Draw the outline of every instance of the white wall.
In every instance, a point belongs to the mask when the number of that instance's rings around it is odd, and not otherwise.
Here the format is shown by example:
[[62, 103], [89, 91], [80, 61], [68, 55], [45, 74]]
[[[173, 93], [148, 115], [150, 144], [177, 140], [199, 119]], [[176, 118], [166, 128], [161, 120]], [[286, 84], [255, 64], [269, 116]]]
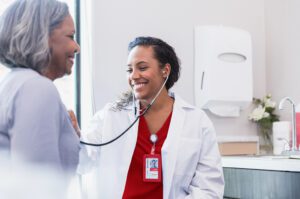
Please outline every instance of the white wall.
[[[120, 1], [114, 0], [95, 0], [93, 3], [94, 20], [93, 41], [93, 64], [96, 77], [94, 81], [96, 108], [99, 109], [106, 103], [115, 99], [120, 93], [128, 88], [126, 78], [126, 73], [127, 45], [135, 36], [153, 36], [161, 38], [174, 47], [182, 62], [182, 72], [181, 77], [174, 89], [189, 102], [194, 104], [194, 88], [193, 84], [194, 80], [193, 74], [194, 68], [194, 55], [193, 30], [195, 25], [220, 25], [238, 27], [246, 30], [251, 33], [253, 41], [253, 50], [254, 96], [261, 97], [265, 94], [266, 88], [265, 75], [265, 31], [264, 8], [264, 1], [258, 0], [208, 0], [163, 0], [153, 0], [149, 1], [133, 0]], [[217, 129], [217, 134], [255, 134], [253, 127], [247, 119], [248, 111], [244, 111], [239, 119], [223, 119], [210, 115]]]
[[[300, 103], [300, 45], [300, 0], [265, 0], [266, 32], [266, 47], [267, 79], [267, 91], [272, 93], [277, 102], [286, 96], [290, 96], [297, 104]], [[280, 112], [282, 120], [291, 120], [291, 108], [287, 103], [285, 111]]]

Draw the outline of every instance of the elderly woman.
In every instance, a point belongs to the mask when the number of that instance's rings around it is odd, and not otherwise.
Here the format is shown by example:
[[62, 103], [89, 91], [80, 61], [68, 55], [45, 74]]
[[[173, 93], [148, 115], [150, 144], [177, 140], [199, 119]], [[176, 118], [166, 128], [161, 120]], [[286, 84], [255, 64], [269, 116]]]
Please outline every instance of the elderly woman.
[[0, 151], [6, 153], [14, 165], [18, 165], [15, 163], [20, 160], [32, 163], [36, 163], [53, 167], [61, 171], [74, 171], [78, 162], [79, 140], [73, 127], [66, 109], [53, 82], [55, 79], [71, 73], [73, 63], [75, 55], [80, 49], [74, 38], [75, 30], [73, 21], [70, 15], [66, 4], [55, 0], [17, 0], [4, 12], [0, 22], [0, 62], [12, 70], [0, 83]]

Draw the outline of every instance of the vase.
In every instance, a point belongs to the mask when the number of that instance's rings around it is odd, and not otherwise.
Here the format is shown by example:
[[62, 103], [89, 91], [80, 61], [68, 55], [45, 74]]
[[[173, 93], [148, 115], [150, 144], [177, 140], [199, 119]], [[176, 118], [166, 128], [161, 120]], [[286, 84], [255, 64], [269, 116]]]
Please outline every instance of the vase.
[[260, 154], [268, 154], [272, 153], [272, 149], [273, 145], [272, 140], [272, 129], [268, 128], [265, 128], [265, 127], [261, 125], [257, 125], [258, 127], [259, 145], [260, 150]]

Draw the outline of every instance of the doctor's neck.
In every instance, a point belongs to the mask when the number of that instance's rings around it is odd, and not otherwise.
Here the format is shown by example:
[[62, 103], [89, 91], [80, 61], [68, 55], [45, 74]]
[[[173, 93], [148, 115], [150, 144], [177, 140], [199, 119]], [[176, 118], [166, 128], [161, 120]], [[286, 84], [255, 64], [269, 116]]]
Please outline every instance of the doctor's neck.
[[[159, 111], [167, 107], [171, 107], [169, 106], [173, 104], [173, 99], [168, 95], [168, 91], [165, 89], [163, 89], [161, 93], [158, 96], [154, 102], [149, 110], [149, 112], [153, 112]], [[151, 102], [152, 98], [151, 100], [146, 100], [140, 99], [140, 104], [142, 109], [147, 107]]]

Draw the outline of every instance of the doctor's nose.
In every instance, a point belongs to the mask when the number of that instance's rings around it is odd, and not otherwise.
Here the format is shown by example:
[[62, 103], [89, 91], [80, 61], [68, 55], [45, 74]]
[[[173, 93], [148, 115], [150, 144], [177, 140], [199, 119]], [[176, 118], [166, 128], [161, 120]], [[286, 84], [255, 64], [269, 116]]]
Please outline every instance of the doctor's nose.
[[130, 74], [129, 77], [131, 80], [134, 80], [139, 78], [140, 76], [139, 72], [138, 71], [138, 70], [133, 69]]

